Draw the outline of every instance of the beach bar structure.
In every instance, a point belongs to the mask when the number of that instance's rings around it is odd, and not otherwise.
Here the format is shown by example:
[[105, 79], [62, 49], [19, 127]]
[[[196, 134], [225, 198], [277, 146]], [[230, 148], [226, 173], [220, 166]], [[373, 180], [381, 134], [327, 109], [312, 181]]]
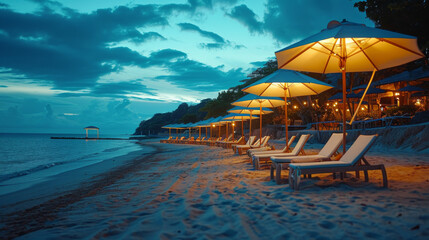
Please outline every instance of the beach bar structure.
[[[429, 70], [427, 66], [425, 66], [409, 71], [404, 71], [398, 74], [373, 82], [371, 86], [377, 88], [387, 91], [384, 93], [379, 94], [379, 102], [370, 102], [370, 104], [376, 105], [377, 104], [383, 106], [398, 106], [415, 104], [418, 105], [423, 105], [424, 110], [429, 110], [429, 100], [426, 96], [426, 94], [419, 94], [413, 95], [414, 93], [419, 92], [427, 92], [428, 88], [420, 88], [426, 85], [429, 80]], [[363, 89], [367, 86], [365, 84], [357, 86], [352, 89], [357, 90]]]
[[99, 128], [95, 126], [89, 126], [84, 128], [86, 132], [86, 138], [88, 138], [88, 134], [89, 130], [93, 130], [97, 131], [97, 138], [99, 138]]

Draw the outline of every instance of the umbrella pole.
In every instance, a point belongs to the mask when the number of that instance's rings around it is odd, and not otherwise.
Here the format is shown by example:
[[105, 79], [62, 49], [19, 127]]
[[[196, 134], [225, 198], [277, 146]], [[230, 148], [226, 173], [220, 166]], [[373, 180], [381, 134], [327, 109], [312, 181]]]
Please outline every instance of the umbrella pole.
[[221, 137], [221, 123], [219, 121], [219, 136], [217, 137]]
[[242, 119], [241, 118], [242, 128], [242, 137], [244, 137], [244, 122], [243, 117], [241, 117]]
[[201, 127], [199, 127], [199, 139], [201, 139]]
[[171, 128], [169, 128], [169, 137], [171, 137]]
[[261, 147], [262, 141], [262, 104], [260, 101], [260, 140], [259, 138], [260, 145]]
[[235, 123], [233, 120], [232, 125], [232, 140], [235, 141], [235, 133], [234, 129]]
[[191, 138], [191, 128], [189, 128], [189, 138]]
[[205, 137], [207, 138], [208, 137], [207, 132], [207, 126], [206, 129], [205, 127], [206, 131]]
[[224, 138], [228, 138], [228, 133], [229, 135], [228, 129], [229, 131], [228, 127], [229, 129], [228, 123], [227, 121], [226, 126], [226, 137]]
[[250, 139], [252, 128], [252, 111], [250, 111], [250, 120], [249, 133], [249, 137]]
[[346, 76], [345, 65], [344, 67], [345, 60], [342, 60], [344, 65], [343, 64], [342, 73], [342, 81], [343, 87], [342, 91], [343, 97], [343, 155], [345, 154], [346, 150], [346, 103]]
[[285, 135], [286, 147], [288, 143], [288, 121], [287, 104], [287, 90], [286, 85], [284, 89], [285, 105]]

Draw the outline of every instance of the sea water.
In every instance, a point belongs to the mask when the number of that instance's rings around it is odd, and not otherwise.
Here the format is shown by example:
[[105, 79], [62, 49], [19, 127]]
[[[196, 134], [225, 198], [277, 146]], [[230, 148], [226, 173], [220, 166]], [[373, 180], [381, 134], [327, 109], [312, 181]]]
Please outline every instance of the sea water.
[[[100, 162], [107, 159], [123, 155], [135, 151], [140, 150], [141, 146], [134, 140], [101, 140], [51, 139], [50, 136], [61, 137], [85, 137], [81, 135], [72, 134], [18, 134], [0, 133], [0, 195], [5, 194], [23, 189], [44, 181], [48, 177], [59, 174], [63, 172], [83, 167]], [[102, 136], [109, 137], [128, 138], [129, 136], [121, 135], [123, 136]]]

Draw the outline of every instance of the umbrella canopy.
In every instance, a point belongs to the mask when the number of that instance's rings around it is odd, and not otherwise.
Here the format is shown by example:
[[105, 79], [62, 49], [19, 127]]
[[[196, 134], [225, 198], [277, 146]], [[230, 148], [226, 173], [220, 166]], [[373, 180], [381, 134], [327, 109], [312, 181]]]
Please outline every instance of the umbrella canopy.
[[286, 93], [286, 97], [295, 97], [312, 95], [316, 95], [333, 87], [333, 86], [298, 72], [282, 69], [280, 69], [275, 72], [246, 87], [247, 88], [241, 89], [245, 92], [255, 94], [261, 96], [284, 97]]
[[[386, 90], [381, 89], [377, 88], [369, 87], [371, 88], [368, 88], [366, 95], [373, 95], [377, 94], [386, 93]], [[362, 97], [365, 91], [366, 90], [362, 90], [356, 94], [358, 97], [358, 98]]]
[[[286, 103], [283, 99], [277, 97], [261, 96], [256, 95], [252, 94], [248, 94], [243, 97], [239, 99], [232, 103], [232, 105], [251, 108], [254, 107], [259, 107], [260, 109], [260, 114], [259, 112], [260, 118], [260, 141], [261, 143], [262, 133], [262, 108], [266, 107], [270, 107], [271, 108], [280, 106]], [[249, 134], [251, 134], [251, 128], [250, 126], [250, 130]], [[253, 119], [250, 119], [250, 123], [251, 121]]]
[[[227, 111], [227, 112], [231, 113], [246, 114], [260, 114], [260, 108], [251, 108], [235, 106], [235, 107]], [[262, 114], [266, 114], [271, 113], [274, 111], [268, 108], [262, 108]]]
[[416, 92], [412, 94], [411, 97], [420, 97], [429, 96], [429, 92]]
[[407, 86], [402, 88], [395, 91], [411, 92], [419, 92], [424, 91], [426, 90], [418, 86], [409, 85]]
[[280, 69], [275, 72], [265, 77], [245, 88], [242, 91], [258, 95], [260, 96], [283, 97], [285, 98], [284, 107], [285, 105], [285, 136], [286, 142], [288, 141], [287, 112], [287, 97], [295, 97], [319, 94], [320, 93], [333, 87], [333, 86], [298, 72]]
[[[345, 103], [346, 95], [346, 72], [356, 72], [373, 71], [368, 87], [370, 86], [376, 70], [397, 66], [424, 57], [418, 47], [416, 37], [411, 36], [374, 28], [367, 27], [363, 24], [352, 23], [345, 21], [341, 22], [335, 21], [331, 21], [326, 28], [320, 32], [287, 47], [276, 52], [277, 59], [279, 68], [301, 71], [324, 73], [342, 73], [343, 99]], [[343, 118], [343, 153], [345, 153], [346, 133], [346, 118], [344, 113]], [[346, 112], [346, 105], [343, 103], [343, 112]], [[365, 92], [361, 100], [365, 97]]]
[[257, 107], [262, 108], [271, 108], [280, 106], [284, 104], [284, 100], [278, 97], [272, 97], [260, 96], [252, 94], [248, 94], [243, 97], [239, 99], [232, 103], [231, 104], [235, 106], [239, 106], [249, 108]]
[[[342, 93], [340, 93], [342, 92], [338, 93], [334, 95], [327, 99], [330, 100], [341, 100], [342, 98]], [[346, 93], [346, 98], [360, 98], [359, 95], [358, 95], [354, 93], [348, 93], [347, 95]]]
[[[363, 24], [359, 24], [345, 21], [341, 22], [335, 21], [331, 21], [325, 29], [318, 33], [280, 50], [275, 53], [277, 58], [279, 68], [289, 69], [301, 71], [324, 73], [334, 73], [341, 72], [341, 67], [344, 67], [347, 72], [361, 72], [384, 69], [404, 64], [418, 59], [424, 57], [418, 47], [416, 37], [384, 30], [380, 29], [367, 27]], [[341, 62], [346, 59], [346, 63]]]
[[[241, 120], [242, 124], [242, 137], [244, 137], [244, 120], [252, 120], [252, 118], [259, 118], [256, 116], [252, 116], [251, 112], [248, 112], [251, 114], [239, 113], [231, 113], [225, 116], [224, 119], [230, 120], [234, 120], [236, 121]], [[272, 111], [268, 109], [270, 111], [264, 110], [268, 108], [263, 108], [263, 109], [263, 112], [268, 113], [272, 113]], [[232, 109], [236, 109], [237, 112], [239, 108], [246, 109], [248, 108], [240, 107], [235, 107]], [[250, 121], [249, 134], [251, 131], [251, 123]], [[261, 110], [257, 109], [258, 113]]]

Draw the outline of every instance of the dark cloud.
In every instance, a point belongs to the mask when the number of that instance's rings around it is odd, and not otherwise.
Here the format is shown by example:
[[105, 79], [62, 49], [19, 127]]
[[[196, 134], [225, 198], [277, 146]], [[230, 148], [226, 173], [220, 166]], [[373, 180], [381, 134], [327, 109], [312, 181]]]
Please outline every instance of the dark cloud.
[[[152, 90], [147, 88], [132, 81], [115, 84], [97, 84], [99, 77], [114, 72], [119, 72], [126, 66], [137, 66], [141, 68], [148, 68], [153, 66], [164, 67], [165, 71], [174, 74], [164, 78], [174, 84], [184, 86], [185, 78], [205, 83], [188, 87], [194, 89], [206, 89], [205, 86], [214, 85], [213, 91], [226, 88], [226, 84], [216, 85], [220, 81], [235, 81], [232, 76], [240, 78], [244, 76], [240, 68], [225, 72], [220, 67], [212, 67], [196, 61], [189, 60], [186, 53], [172, 49], [165, 49], [153, 52], [147, 56], [123, 46], [115, 46], [116, 43], [127, 41], [142, 43], [152, 40], [162, 40], [166, 39], [160, 34], [155, 32], [141, 32], [145, 27], [156, 26], [167, 26], [168, 22], [161, 10], [162, 6], [156, 5], [138, 5], [133, 7], [126, 7], [122, 6], [112, 9], [100, 9], [90, 13], [80, 13], [70, 10], [63, 14], [53, 11], [45, 11], [33, 13], [21, 13], [8, 9], [0, 9], [0, 51], [3, 55], [0, 59], [0, 68], [7, 69], [3, 74], [13, 74], [18, 82], [17, 75], [24, 80], [32, 79], [39, 84], [53, 83], [53, 89], [68, 90], [85, 90], [77, 93], [65, 93], [58, 95], [63, 97], [92, 95], [96, 96], [106, 96], [118, 98], [133, 92], [149, 94], [153, 94]], [[203, 30], [197, 26], [189, 23], [181, 23], [183, 30], [194, 31], [210, 39], [214, 43], [205, 43], [200, 46], [209, 49], [218, 49], [227, 47], [240, 48], [245, 46], [233, 44], [215, 33]], [[189, 1], [189, 6], [212, 7], [211, 1]], [[52, 1], [39, 1], [42, 5], [48, 7], [56, 3]], [[236, 1], [223, 1], [223, 4], [232, 4]], [[190, 73], [176, 68], [188, 69], [192, 68]], [[191, 65], [178, 66], [184, 63]], [[194, 72], [196, 76], [189, 76]], [[227, 87], [233, 85], [229, 83]], [[173, 82], [177, 79], [178, 83]], [[223, 77], [227, 79], [218, 79]]]
[[231, 12], [227, 15], [231, 17], [232, 18], [237, 20], [248, 28], [249, 32], [254, 33], [263, 33], [263, 22], [258, 21], [257, 18], [256, 14], [245, 5], [243, 4], [233, 8]]
[[154, 95], [153, 89], [148, 88], [147, 86], [143, 85], [138, 81], [125, 81], [127, 82], [108, 83], [100, 84], [96, 85], [92, 92], [93, 94], [97, 94], [120, 95], [135, 93], [143, 93], [147, 94]]
[[92, 88], [90, 92], [67, 92], [58, 94], [57, 96], [64, 97], [80, 97], [84, 96], [99, 97], [124, 98], [123, 97], [128, 94], [137, 94], [141, 93], [154, 96], [156, 94], [153, 89], [149, 88], [141, 83], [141, 80], [135, 80], [131, 81], [127, 81], [111, 83], [99, 83]]
[[10, 68], [13, 74], [23, 74], [29, 78], [52, 81], [57, 88], [64, 89], [79, 89], [94, 86], [98, 78], [103, 75], [119, 70], [120, 66], [133, 65], [144, 67], [148, 67], [149, 62], [147, 58], [128, 48], [122, 47], [110, 47], [109, 44], [128, 40], [141, 43], [153, 39], [163, 39], [160, 34], [153, 32], [141, 33], [137, 28], [152, 26], [164, 26], [168, 24], [167, 20], [157, 10], [155, 6], [149, 5], [139, 5], [132, 8], [124, 7], [118, 7], [114, 9], [100, 9], [89, 14], [72, 13], [68, 16], [50, 12], [27, 14], [14, 12], [8, 9], [0, 9], [0, 30], [4, 34], [0, 34], [0, 51], [3, 55], [0, 59], [0, 67]]
[[163, 5], [160, 7], [160, 11], [166, 14], [170, 14], [177, 13], [175, 14], [184, 13], [192, 14], [194, 13], [201, 9], [213, 9], [213, 6], [217, 5], [226, 6], [231, 6], [237, 3], [239, 1], [237, 0], [188, 0], [187, 3], [183, 4], [169, 4]]
[[[353, 7], [354, 1], [334, 0], [330, 0], [322, 1], [318, 0], [298, 1], [269, 0], [265, 3], [266, 8], [264, 12], [263, 21], [259, 21], [256, 14], [244, 4], [235, 7], [227, 15], [245, 25], [251, 33], [269, 33], [279, 42], [284, 43], [288, 43], [314, 34], [324, 29], [331, 20], [340, 20], [347, 18], [348, 21], [361, 22], [364, 17], [358, 10]], [[373, 23], [369, 20], [365, 20], [365, 24], [373, 26]]]
[[166, 38], [160, 34], [156, 32], [145, 32], [147, 33], [143, 33], [139, 38], [134, 38], [132, 41], [136, 43], [140, 43], [145, 42], [152, 40], [166, 40]]
[[179, 58], [186, 58], [187, 56], [187, 54], [183, 52], [177, 50], [171, 49], [164, 49], [159, 51], [151, 53], [150, 57], [152, 58], [150, 59], [158, 59], [163, 61], [167, 60], [168, 61], [173, 60]]
[[180, 24], [176, 24], [181, 28], [182, 31], [191, 31], [199, 33], [202, 36], [210, 39], [217, 43], [225, 43], [225, 42], [224, 38], [213, 32], [206, 31], [201, 29], [197, 26], [193, 24], [189, 23], [178, 23]]
[[267, 61], [258, 61], [254, 62], [249, 63], [255, 67], [261, 67], [265, 65], [266, 62], [267, 64]]
[[193, 24], [189, 23], [178, 23], [180, 24], [176, 24], [181, 28], [182, 31], [188, 31], [195, 32], [199, 34], [204, 37], [205, 37], [214, 41], [214, 43], [200, 43], [201, 48], [211, 49], [209, 50], [216, 49], [222, 49], [227, 47], [231, 47], [235, 49], [239, 49], [245, 47], [244, 45], [238, 45], [234, 44], [217, 34], [213, 32], [203, 30], [197, 26]]
[[162, 79], [184, 88], [200, 91], [217, 91], [226, 89], [239, 83], [239, 80], [244, 79], [246, 75], [243, 72], [241, 68], [236, 69], [232, 69], [226, 72], [222, 71], [223, 66], [213, 67], [194, 61], [187, 59], [182, 59], [171, 63], [170, 71], [171, 75], [158, 76], [157, 79]]
[[0, 85], [0, 88], [7, 88], [9, 86], [4, 85]]
[[4, 7], [5, 8], [9, 7], [9, 5], [5, 3], [1, 3], [0, 1], [0, 7]]

